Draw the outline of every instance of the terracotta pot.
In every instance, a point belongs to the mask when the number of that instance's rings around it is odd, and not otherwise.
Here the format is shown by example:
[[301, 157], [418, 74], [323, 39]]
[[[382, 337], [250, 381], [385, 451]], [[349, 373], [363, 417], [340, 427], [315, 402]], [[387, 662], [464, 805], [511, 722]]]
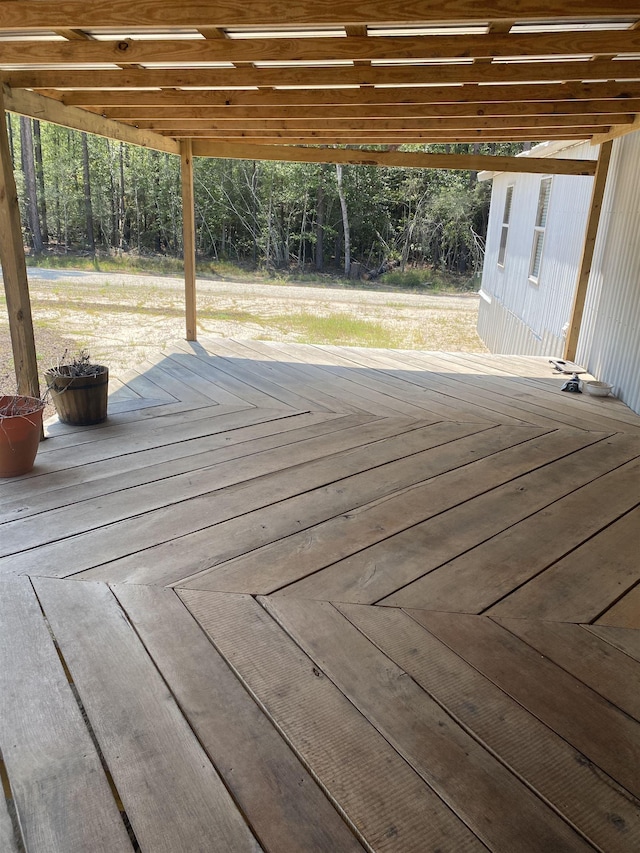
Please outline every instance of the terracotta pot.
[[96, 424], [105, 420], [107, 416], [107, 405], [109, 370], [105, 365], [95, 365], [95, 373], [83, 376], [68, 376], [69, 366], [63, 365], [53, 371], [46, 371], [45, 378], [59, 419], [62, 423], [79, 426]]
[[1, 396], [0, 401], [0, 477], [12, 477], [28, 473], [32, 470], [37, 452], [41, 435], [44, 403], [41, 399], [25, 396]]

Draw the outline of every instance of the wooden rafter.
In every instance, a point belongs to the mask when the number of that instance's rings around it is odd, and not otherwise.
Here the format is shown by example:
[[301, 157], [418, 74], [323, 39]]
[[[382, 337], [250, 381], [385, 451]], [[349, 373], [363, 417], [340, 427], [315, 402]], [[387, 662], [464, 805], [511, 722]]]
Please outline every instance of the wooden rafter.
[[208, 86], [224, 88], [239, 87], [321, 86], [326, 87], [355, 86], [455, 84], [466, 83], [501, 84], [506, 82], [523, 83], [564, 80], [581, 82], [586, 79], [620, 80], [637, 81], [640, 77], [640, 60], [614, 61], [605, 59], [592, 62], [583, 61], [516, 63], [421, 65], [310, 67], [269, 67], [263, 68], [243, 67], [217, 68], [207, 69], [206, 77]]
[[[566, 128], [610, 126], [614, 120], [617, 124], [634, 123], [633, 115], [608, 115], [576, 114], [567, 116], [552, 116], [547, 123], [545, 116], [487, 117], [479, 118], [475, 116], [442, 118], [438, 117], [394, 118], [370, 117], [367, 126], [371, 132], [399, 131], [423, 131], [427, 130], [450, 131], [459, 129], [474, 130], [499, 129], [503, 130], [533, 128], [540, 132], [547, 127]], [[136, 127], [165, 132], [173, 127], [200, 129], [204, 126], [213, 131], [257, 130], [276, 131], [289, 131], [314, 130], [362, 133], [362, 124], [358, 118], [311, 117], [287, 119], [267, 119], [251, 117], [240, 119], [229, 117], [222, 119], [185, 119], [168, 117], [148, 121], [136, 120]]]
[[[430, 87], [336, 88], [265, 91], [237, 90], [230, 89], [201, 91], [178, 88], [207, 85], [205, 72], [175, 72], [171, 78], [168, 71], [157, 72], [149, 71], [145, 74], [138, 72], [103, 72], [99, 75], [81, 72], [82, 78], [77, 77], [78, 72], [68, 72], [69, 77], [50, 80], [44, 76], [55, 72], [20, 72], [7, 74], [6, 79], [11, 88], [26, 88], [45, 89], [51, 86], [75, 90], [56, 93], [66, 104], [78, 106], [169, 106], [192, 105], [226, 107], [284, 105], [297, 106], [381, 104], [431, 104], [520, 103], [525, 102], [554, 103], [559, 101], [616, 100], [640, 99], [640, 81], [590, 83], [498, 85], [485, 86], [469, 85], [441, 85]], [[134, 91], [144, 86], [148, 86], [145, 91]]]
[[419, 60], [543, 56], [554, 56], [569, 53], [576, 55], [636, 53], [640, 51], [640, 30], [611, 30], [578, 32], [572, 35], [569, 51], [566, 33], [526, 34], [488, 34], [484, 35], [379, 37], [375, 38], [359, 35], [342, 38], [225, 39], [222, 31], [216, 30], [217, 38], [186, 40], [155, 39], [137, 40], [131, 38], [109, 41], [81, 41], [77, 35], [75, 41], [3, 44], [2, 63], [98, 63], [143, 64], [147, 62], [224, 62], [358, 60]]
[[[467, 22], [498, 20], [582, 19], [586, 17], [612, 17], [611, 4], [601, 0], [552, 0], [544, 4], [536, 0], [489, 0], [480, 6], [468, 0], [448, 0], [445, 15], [440, 4], [409, 4], [402, 0], [387, 0], [383, 3], [372, 0], [363, 0], [356, 4], [345, 4], [339, 0], [299, 0], [295, 5], [286, 0], [272, 0], [268, 4], [258, 0], [221, 0], [212, 5], [190, 0], [178, 4], [171, 0], [139, 0], [133, 8], [129, 0], [93, 0], [90, 4], [83, 0], [38, 0], [6, 0], [2, 4], [2, 28], [9, 30], [70, 28], [89, 29], [94, 27], [167, 26], [197, 27], [273, 26], [275, 20], [297, 25], [323, 25], [341, 22], [345, 25], [388, 24], [405, 24], [442, 21], [443, 17], [452, 21]], [[619, 0], [615, 8], [615, 15], [638, 17], [637, 0]]]
[[177, 155], [180, 150], [177, 142], [150, 131], [137, 129], [76, 108], [63, 105], [53, 99], [44, 97], [36, 93], [20, 90], [14, 90], [4, 86], [4, 106], [6, 110], [86, 132]]
[[193, 144], [193, 156], [216, 157], [228, 159], [282, 160], [288, 162], [337, 163], [419, 168], [436, 168], [480, 171], [486, 169], [532, 173], [590, 175], [595, 173], [596, 162], [591, 160], [553, 159], [484, 155], [440, 154], [413, 152], [361, 150], [348, 150], [333, 148], [300, 147], [280, 145], [261, 145], [245, 143], [232, 144], [211, 140], [195, 140]]

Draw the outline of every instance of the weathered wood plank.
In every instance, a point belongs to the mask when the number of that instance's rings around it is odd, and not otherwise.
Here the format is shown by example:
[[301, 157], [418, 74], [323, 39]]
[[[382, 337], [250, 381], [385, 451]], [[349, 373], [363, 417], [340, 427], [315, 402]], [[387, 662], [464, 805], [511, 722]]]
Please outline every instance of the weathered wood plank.
[[[394, 605], [413, 602], [413, 581], [418, 592], [421, 577], [563, 496], [570, 490], [594, 479], [628, 458], [628, 437], [615, 437], [616, 443], [601, 440], [594, 444], [597, 434], [563, 431], [553, 433], [554, 441], [538, 442], [530, 464], [515, 478], [477, 495], [470, 494], [466, 487], [459, 492], [460, 502], [428, 519], [379, 541], [373, 539], [363, 549], [332, 563], [321, 553], [318, 557], [326, 568], [311, 581], [311, 587], [297, 587], [303, 596], [361, 603], [380, 603]], [[263, 563], [271, 558], [271, 552], [260, 551], [241, 559]]]
[[640, 722], [640, 664], [596, 636], [584, 630], [578, 625], [567, 623], [543, 622], [526, 619], [510, 619], [491, 617], [499, 624], [571, 674], [582, 681], [606, 699]]
[[[269, 365], [273, 379], [300, 394], [308, 401], [309, 405], [318, 405], [330, 411], [353, 412], [373, 412], [372, 406], [355, 395], [348, 401], [339, 393], [339, 389], [306, 381], [304, 376], [299, 372], [297, 363], [290, 358], [285, 362], [274, 359], [265, 358], [262, 353], [256, 351], [245, 342], [225, 341], [225, 344], [231, 345], [237, 356], [247, 360], [263, 363], [275, 362]], [[387, 406], [374, 413], [384, 416], [410, 415], [416, 417], [415, 409], [405, 413], [400, 407], [394, 414]], [[426, 412], [421, 412], [420, 417], [426, 417]]]
[[460, 852], [486, 850], [423, 781], [273, 620], [251, 597], [181, 589], [181, 596], [202, 627], [298, 754], [370, 847], [380, 853], [424, 853], [427, 849]]
[[640, 586], [636, 585], [622, 598], [608, 610], [597, 620], [596, 624], [625, 628], [640, 629]]
[[640, 661], [640, 632], [636, 629], [622, 628], [610, 626], [590, 625], [591, 626], [580, 626], [586, 630], [638, 661]]
[[[440, 407], [445, 406], [456, 414], [452, 416], [455, 420], [474, 418], [495, 422], [519, 424], [533, 422], [529, 413], [524, 418], [514, 405], [505, 405], [504, 401], [490, 400], [487, 396], [475, 393], [476, 389], [462, 388], [437, 372], [433, 364], [429, 370], [420, 370], [399, 359], [399, 353], [386, 351], [363, 352], [359, 349], [343, 347], [338, 350], [340, 354], [366, 369], [380, 371], [383, 376], [405, 381], [422, 390], [430, 396], [430, 404]], [[537, 423], [556, 429], [559, 424], [552, 419], [541, 417]]]
[[0, 743], [26, 849], [30, 853], [85, 853], [89, 850], [105, 853], [121, 853], [132, 848], [98, 755], [66, 677], [29, 580], [23, 578], [0, 582], [0, 695], [3, 699], [0, 717]]
[[581, 752], [591, 761], [638, 798], [640, 791], [640, 725], [580, 681], [560, 668], [487, 617], [462, 614], [428, 612], [423, 610], [409, 610], [410, 615], [483, 674]]
[[220, 362], [217, 356], [208, 353], [202, 345], [202, 339], [198, 342], [179, 341], [174, 343], [175, 353], [171, 349], [170, 357], [175, 360], [179, 358], [180, 362], [212, 381], [218, 388], [245, 401], [248, 405], [288, 409], [292, 407], [262, 390], [229, 374], [223, 370], [219, 369]]
[[[218, 556], [208, 564], [214, 569], [189, 580], [188, 585], [195, 588], [254, 593], [278, 589], [298, 581], [301, 588], [314, 583], [313, 576], [306, 581], [300, 579], [335, 560], [416, 523], [464, 499], [458, 490], [467, 496], [479, 487], [466, 467], [471, 456], [478, 461], [490, 459], [496, 477], [500, 477], [508, 458], [500, 462], [494, 461], [499, 452], [513, 447], [514, 431], [498, 428], [463, 438], [398, 462], [336, 482], [334, 489], [318, 494], [308, 493], [285, 507], [275, 507], [276, 517], [265, 520], [266, 513], [257, 516], [252, 528], [267, 527], [273, 529], [269, 537], [258, 534], [251, 539], [245, 538], [246, 545], [223, 551], [224, 540], [217, 539]], [[245, 553], [250, 555], [226, 566], [216, 564]], [[252, 554], [259, 546], [273, 542], [273, 547], [259, 552], [257, 562]], [[298, 584], [286, 588], [286, 594], [298, 595]], [[291, 514], [287, 519], [282, 511], [290, 508]]]
[[285, 378], [290, 377], [297, 383], [301, 383], [305, 389], [311, 389], [324, 395], [333, 395], [334, 407], [348, 405], [350, 401], [366, 411], [382, 415], [403, 415], [424, 418], [426, 413], [424, 408], [416, 406], [402, 397], [388, 394], [383, 387], [359, 385], [335, 373], [329, 376], [325, 370], [311, 363], [302, 363], [286, 348], [280, 351], [280, 358], [278, 351], [259, 342], [250, 341], [241, 343], [250, 355], [255, 353], [265, 355], [277, 365], [278, 372]]
[[[231, 486], [220, 492], [213, 508], [209, 495], [188, 504], [184, 518], [176, 518], [176, 510], [159, 528], [164, 534], [155, 530], [158, 520], [152, 513], [140, 519], [143, 525], [150, 524], [152, 528], [146, 551], [134, 551], [85, 575], [99, 579], [160, 583], [178, 583], [223, 561], [300, 530], [301, 526], [321, 522], [362, 503], [377, 499], [413, 483], [420, 474], [414, 459], [426, 447], [442, 444], [453, 437], [449, 424], [446, 438], [436, 425], [425, 430], [406, 431], [395, 438], [311, 459], [306, 464], [273, 472], [268, 476]], [[474, 427], [469, 425], [453, 425], [463, 434], [471, 432]], [[166, 535], [168, 523], [173, 524], [173, 535]], [[176, 536], [175, 525], [180, 524], [181, 535]], [[357, 438], [362, 439], [363, 431], [361, 427]]]
[[254, 441], [250, 433], [243, 443], [234, 446], [234, 433], [221, 435], [212, 450], [154, 465], [128, 474], [120, 474], [102, 489], [103, 479], [91, 484], [99, 488], [98, 494], [92, 498], [84, 485], [76, 486], [78, 493], [71, 511], [65, 506], [35, 516], [5, 523], [2, 527], [4, 554], [10, 554], [60, 539], [62, 527], [67, 537], [174, 504], [180, 504], [185, 501], [261, 475], [264, 471], [264, 454], [268, 455], [267, 474], [274, 468], [288, 467], [282, 456], [295, 456], [297, 443], [320, 438], [334, 437], [340, 433], [340, 419], [312, 422], [290, 430], [269, 429], [261, 438], [259, 430], [254, 430]]
[[173, 853], [178, 850], [260, 851], [259, 846], [172, 696], [110, 590], [105, 585], [40, 579], [34, 583], [46, 615], [56, 636], [116, 785], [137, 839], [143, 849]]
[[568, 851], [589, 850], [590, 846], [447, 714], [435, 701], [350, 623], [328, 602], [270, 598], [265, 600], [265, 606], [302, 648], [406, 760], [489, 848], [536, 853], [541, 850]]
[[[342, 356], [342, 348], [336, 348], [267, 342], [266, 346], [285, 357], [291, 354], [305, 363], [311, 364], [327, 373], [329, 383], [335, 375], [349, 381], [353, 387], [361, 386], [387, 394], [397, 400], [404, 400], [430, 413], [453, 421], [470, 420], [494, 422], [496, 418], [490, 418], [487, 414], [481, 415], [471, 406], [462, 402], [455, 401], [455, 405], [435, 389], [416, 386], [405, 376], [399, 377], [368, 362], [363, 358], [362, 365]], [[520, 423], [518, 419], [505, 415], [509, 422]]]
[[[482, 393], [498, 411], [511, 405], [514, 411], [525, 413], [531, 422], [542, 423], [539, 418], [547, 418], [558, 426], [566, 426], [605, 431], [612, 431], [635, 427], [636, 433], [640, 428], [640, 420], [624, 406], [594, 406], [588, 395], [573, 395], [561, 393], [560, 388], [566, 378], [550, 376], [546, 383], [546, 387], [523, 376], [515, 377], [506, 364], [502, 367], [496, 366], [492, 356], [468, 359], [464, 354], [429, 354], [428, 359], [430, 365], [446, 375], [449, 381], [465, 389], [467, 393]], [[418, 353], [401, 353], [403, 359], [415, 364], [422, 363], [424, 356]], [[617, 417], [616, 412], [623, 416]]]
[[491, 611], [492, 615], [508, 617], [555, 620], [563, 622], [588, 622], [596, 618], [640, 579], [640, 566], [637, 559], [640, 549], [640, 508], [628, 513], [553, 565], [497, 604]]
[[[209, 354], [217, 357], [216, 366], [219, 370], [228, 374], [232, 377], [269, 395], [283, 403], [290, 405], [297, 409], [304, 409], [309, 407], [309, 401], [305, 396], [289, 390], [287, 382], [278, 381], [278, 377], [265, 365], [237, 355], [230, 342], [207, 338], [200, 341]], [[324, 410], [322, 406], [316, 403], [313, 408]]]
[[640, 844], [640, 812], [636, 803], [608, 776], [596, 772], [585, 757], [404, 613], [397, 609], [343, 604], [335, 606], [360, 630], [438, 702], [448, 713], [517, 774], [597, 847], [611, 852], [623, 853]]
[[265, 851], [295, 853], [314, 851], [354, 853], [363, 849], [321, 790], [203, 632], [174, 591], [127, 584], [116, 585], [113, 589], [202, 744], [249, 822]]
[[640, 472], [640, 462], [632, 461], [588, 484], [460, 556], [422, 578], [393, 599], [396, 605], [477, 613], [495, 604], [495, 614], [500, 614], [497, 602], [606, 527], [629, 510], [632, 494]]
[[299, 415], [292, 413], [274, 413], [270, 418], [267, 410], [243, 410], [246, 414], [253, 412], [253, 417], [235, 418], [228, 421], [229, 429], [184, 440], [98, 462], [73, 469], [73, 483], [67, 484], [65, 475], [61, 483], [57, 472], [40, 479], [37, 488], [22, 500], [0, 503], [0, 522], [23, 519], [35, 514], [81, 502], [100, 495], [106, 495], [134, 486], [159, 480], [218, 462], [251, 454], [267, 447], [288, 443], [298, 430], [316, 425], [319, 433], [340, 428], [341, 416], [324, 413], [307, 413]]
[[[464, 460], [456, 468], [423, 483], [404, 494], [373, 508], [364, 507], [312, 531], [314, 553], [306, 557], [304, 566], [309, 576], [278, 591], [278, 595], [335, 600], [361, 600], [360, 595], [377, 598], [400, 587], [415, 578], [416, 564], [392, 560], [386, 572], [383, 564], [378, 572], [377, 562], [370, 563], [356, 582], [347, 569], [343, 578], [342, 561], [353, 556], [355, 563], [366, 557], [366, 549], [403, 531], [414, 530], [416, 525], [429, 525], [430, 521], [444, 513], [525, 474], [533, 467], [543, 465], [577, 446], [574, 442], [562, 440], [553, 433], [515, 447], [502, 448], [496, 453], [466, 464]], [[299, 565], [305, 543], [301, 534], [282, 543], [282, 551], [274, 554], [281, 578], [280, 587], [284, 586], [286, 574], [283, 570], [290, 562]], [[327, 565], [325, 572], [310, 573]], [[264, 552], [259, 558], [267, 565]], [[364, 552], [365, 557], [357, 557], [358, 552]]]
[[[0, 503], [25, 495], [30, 495], [35, 488], [57, 487], [77, 482], [83, 482], [93, 469], [86, 467], [81, 471], [76, 470], [81, 466], [97, 465], [95, 470], [99, 470], [97, 463], [106, 462], [108, 468], [121, 465], [122, 457], [128, 457], [141, 451], [172, 445], [179, 454], [181, 445], [194, 438], [199, 438], [233, 429], [234, 419], [224, 420], [228, 415], [238, 413], [237, 424], [241, 423], [241, 412], [249, 413], [244, 422], [261, 421], [287, 416], [280, 411], [264, 409], [257, 413], [254, 409], [228, 410], [218, 406], [213, 414], [208, 407], [202, 410], [181, 412], [156, 416], [151, 420], [134, 424], [111, 426], [107, 435], [100, 436], [99, 441], [92, 441], [88, 435], [82, 445], [44, 448], [37, 471], [17, 481], [4, 483]], [[39, 477], [36, 483], [31, 482], [34, 476]], [[59, 439], [51, 439], [52, 445]], [[49, 438], [43, 445], [49, 445]]]
[[[403, 435], [415, 431], [418, 423], [386, 419], [361, 426], [361, 416], [350, 416], [353, 425], [330, 434], [316, 436], [239, 460], [232, 460], [215, 467], [212, 472], [200, 471], [194, 476], [200, 485], [188, 484], [189, 490], [200, 490], [200, 494], [183, 501], [169, 489], [168, 504], [142, 514], [136, 514], [137, 503], [130, 503], [128, 517], [100, 526], [94, 524], [85, 532], [72, 537], [57, 539], [35, 551], [28, 551], [0, 559], [0, 570], [32, 573], [36, 558], [40, 573], [51, 576], [73, 574], [135, 553], [135, 575], [126, 579], [141, 581], [144, 576], [155, 582], [163, 582], [162, 568], [170, 570], [168, 577], [177, 580], [189, 573], [188, 567], [201, 568], [201, 560], [211, 558], [211, 527], [235, 517], [244, 516], [247, 512], [308, 491], [313, 483], [327, 484], [345, 477], [351, 465], [358, 471], [375, 467], [376, 452], [393, 454], [391, 459], [411, 455], [413, 443], [425, 442], [421, 434], [415, 439]], [[193, 540], [184, 540], [185, 535], [203, 530], [206, 540], [205, 557], [192, 550]], [[247, 529], [246, 519], [240, 519], [238, 527], [245, 541], [257, 533]], [[168, 563], [159, 563], [158, 552], [163, 546], [165, 542], [170, 553]], [[176, 562], [174, 540], [178, 540], [181, 558]], [[396, 437], [389, 447], [379, 440], [390, 436]], [[327, 464], [326, 457], [337, 455], [336, 466]], [[126, 578], [109, 574], [107, 579], [115, 581]], [[341, 494], [341, 486], [335, 486], [334, 493]], [[280, 512], [277, 506], [273, 515], [278, 519]], [[470, 433], [475, 427], [467, 425], [465, 430]], [[73, 553], [73, 562], [69, 562], [70, 549]], [[216, 528], [214, 538], [220, 534]]]
[[486, 388], [493, 388], [495, 393], [514, 399], [514, 404], [519, 405], [519, 400], [529, 400], [548, 416], [558, 418], [568, 425], [579, 426], [583, 420], [593, 429], [623, 429], [622, 423], [636, 431], [640, 426], [640, 418], [620, 401], [612, 397], [595, 399], [586, 394], [578, 395], [560, 394], [560, 388], [566, 378], [554, 372], [547, 358], [527, 356], [501, 356], [471, 353], [426, 353], [411, 352], [410, 360], [417, 364], [427, 362], [432, 365], [435, 356], [450, 374], [452, 379], [465, 382], [470, 386], [477, 380], [488, 383]]

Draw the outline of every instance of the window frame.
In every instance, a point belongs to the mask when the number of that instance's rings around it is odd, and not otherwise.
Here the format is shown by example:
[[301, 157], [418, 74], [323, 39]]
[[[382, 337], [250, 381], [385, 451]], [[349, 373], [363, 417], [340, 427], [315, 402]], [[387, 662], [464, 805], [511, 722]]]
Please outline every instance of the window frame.
[[529, 266], [529, 282], [537, 286], [540, 281], [540, 274], [544, 252], [545, 236], [551, 195], [553, 176], [544, 176], [540, 182], [536, 214]]
[[505, 197], [498, 249], [497, 265], [501, 269], [505, 269], [506, 256], [508, 244], [511, 213], [513, 206], [513, 199], [515, 188], [515, 182], [507, 185]]

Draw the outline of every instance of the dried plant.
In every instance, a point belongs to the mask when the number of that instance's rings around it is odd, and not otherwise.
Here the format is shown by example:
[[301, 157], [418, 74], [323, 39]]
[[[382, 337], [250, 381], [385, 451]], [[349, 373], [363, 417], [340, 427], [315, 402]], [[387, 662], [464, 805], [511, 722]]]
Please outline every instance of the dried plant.
[[87, 376], [95, 376], [104, 372], [105, 368], [101, 365], [92, 363], [88, 349], [81, 349], [73, 359], [69, 358], [68, 350], [65, 351], [62, 357], [58, 360], [57, 364], [52, 367], [46, 372], [54, 376], [74, 377]]
[[8, 395], [0, 397], [0, 421], [5, 418], [28, 415], [39, 410], [45, 406], [45, 400], [42, 398], [37, 398], [21, 395]]

